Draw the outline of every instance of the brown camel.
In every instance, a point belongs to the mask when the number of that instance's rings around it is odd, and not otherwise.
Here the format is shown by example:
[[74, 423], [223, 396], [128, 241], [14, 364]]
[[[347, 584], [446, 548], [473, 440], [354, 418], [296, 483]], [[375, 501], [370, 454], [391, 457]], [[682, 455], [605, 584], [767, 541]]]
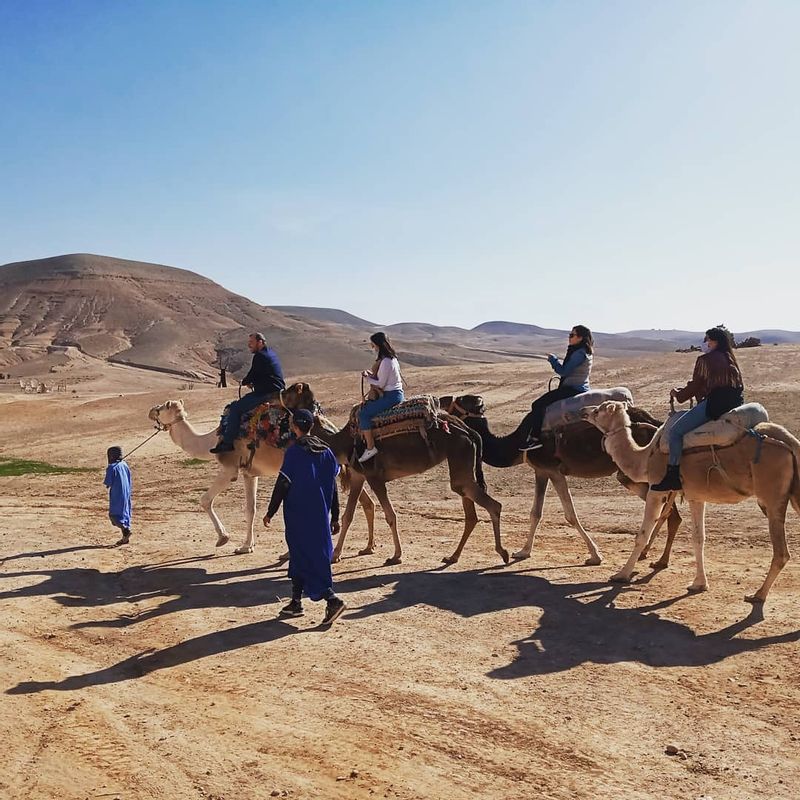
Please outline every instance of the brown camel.
[[[705, 518], [705, 503], [734, 504], [753, 496], [767, 518], [773, 553], [770, 568], [762, 585], [754, 594], [744, 597], [750, 603], [764, 603], [773, 583], [789, 558], [785, 529], [785, 517], [789, 502], [800, 514], [800, 475], [798, 468], [800, 441], [782, 426], [769, 423], [755, 425], [755, 435], [746, 435], [730, 446], [690, 448], [683, 455], [680, 468], [684, 496], [689, 503], [693, 520], [693, 541], [696, 564], [696, 576], [688, 591], [695, 592], [707, 591], [708, 585], [704, 562]], [[624, 403], [607, 401], [598, 406], [582, 410], [582, 415], [603, 433], [607, 450], [622, 471], [636, 479], [654, 483], [664, 475], [668, 456], [660, 451], [656, 440], [645, 447], [638, 446], [631, 434], [631, 419]], [[651, 531], [666, 493], [650, 491], [647, 496], [644, 516], [632, 554], [622, 569], [610, 579], [616, 582], [629, 582], [640, 551]]]
[[[439, 420], [447, 425], [427, 430], [427, 442], [418, 432], [406, 433], [379, 440], [379, 454], [365, 464], [360, 464], [353, 456], [356, 440], [348, 425], [336, 434], [324, 428], [325, 418], [319, 415], [313, 432], [330, 446], [340, 463], [350, 465], [352, 490], [342, 519], [342, 526], [334, 552], [334, 562], [340, 558], [347, 531], [352, 520], [356, 494], [366, 481], [378, 498], [393, 536], [395, 554], [385, 562], [396, 565], [402, 561], [402, 550], [395, 511], [388, 496], [386, 484], [397, 479], [422, 473], [446, 460], [449, 468], [451, 489], [461, 497], [465, 517], [463, 535], [453, 554], [442, 561], [448, 564], [457, 562], [468, 539], [478, 521], [475, 504], [487, 509], [492, 522], [496, 552], [508, 563], [508, 553], [501, 543], [500, 530], [501, 504], [487, 494], [482, 471], [480, 437], [455, 418], [439, 412]], [[282, 393], [283, 404], [288, 408], [314, 408], [314, 395], [308, 384], [299, 382]]]
[[[448, 396], [440, 398], [441, 407], [464, 420], [467, 425], [480, 434], [483, 444], [483, 460], [492, 466], [503, 468], [527, 463], [535, 472], [535, 493], [530, 515], [530, 532], [525, 547], [513, 554], [513, 558], [522, 559], [530, 557], [537, 529], [541, 520], [548, 483], [552, 482], [561, 502], [566, 521], [576, 529], [588, 547], [589, 557], [585, 563], [590, 566], [602, 563], [602, 557], [596, 544], [580, 523], [566, 479], [567, 475], [585, 478], [606, 477], [616, 473], [617, 480], [627, 489], [643, 499], [647, 496], [648, 487], [646, 483], [634, 481], [620, 470], [603, 448], [603, 438], [599, 431], [589, 424], [577, 423], [555, 435], [545, 430], [542, 436], [544, 447], [523, 453], [519, 449], [527, 437], [521, 426], [507, 436], [499, 437], [490, 432], [482, 396], [464, 395], [459, 397]], [[633, 432], [638, 443], [645, 444], [651, 440], [660, 423], [643, 410], [632, 408], [631, 415], [634, 421]], [[661, 557], [650, 565], [655, 569], [667, 568], [674, 539], [682, 520], [674, 505], [669, 512], [667, 541]], [[645, 557], [656, 534], [657, 528], [640, 557]]]
[[[216, 460], [219, 465], [219, 472], [210, 486], [200, 499], [200, 506], [207, 512], [217, 533], [216, 547], [224, 546], [230, 538], [222, 522], [214, 510], [214, 500], [242, 475], [245, 489], [245, 505], [247, 533], [244, 543], [235, 549], [236, 554], [252, 553], [255, 545], [254, 523], [258, 477], [278, 475], [283, 459], [283, 450], [260, 443], [250, 463], [250, 452], [242, 439], [237, 439], [235, 452], [213, 455], [208, 452], [219, 440], [216, 428], [206, 433], [198, 433], [190, 423], [182, 400], [171, 400], [150, 409], [148, 416], [162, 429], [167, 431], [175, 444], [190, 456], [209, 461]], [[366, 491], [359, 491], [354, 499], [361, 503], [367, 522], [370, 540], [373, 536], [374, 522], [374, 502]]]

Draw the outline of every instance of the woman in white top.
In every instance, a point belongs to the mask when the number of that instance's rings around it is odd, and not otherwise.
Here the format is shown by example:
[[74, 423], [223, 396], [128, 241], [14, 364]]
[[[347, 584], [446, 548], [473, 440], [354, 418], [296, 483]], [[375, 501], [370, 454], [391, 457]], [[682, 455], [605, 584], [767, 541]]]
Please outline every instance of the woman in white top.
[[374, 387], [382, 391], [377, 399], [365, 401], [359, 413], [359, 423], [367, 448], [358, 460], [363, 463], [374, 457], [377, 453], [371, 428], [372, 418], [400, 403], [404, 400], [399, 363], [391, 343], [383, 332], [377, 332], [370, 337], [371, 347], [376, 353], [376, 361], [372, 371], [363, 371], [362, 375]]

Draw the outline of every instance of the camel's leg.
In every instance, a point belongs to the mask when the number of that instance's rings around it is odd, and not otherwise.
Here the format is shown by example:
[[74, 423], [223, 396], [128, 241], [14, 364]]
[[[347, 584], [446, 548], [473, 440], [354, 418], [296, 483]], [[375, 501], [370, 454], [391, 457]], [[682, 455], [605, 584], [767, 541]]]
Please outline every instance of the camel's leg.
[[334, 550], [332, 558], [332, 563], [339, 562], [345, 541], [347, 532], [352, 522], [354, 515], [356, 503], [363, 492], [364, 476], [353, 471], [351, 475], [351, 483], [346, 505], [341, 521], [341, 529]]
[[369, 483], [383, 509], [386, 521], [391, 530], [394, 544], [394, 555], [385, 561], [385, 565], [391, 565], [400, 564], [402, 560], [402, 549], [398, 530], [396, 513], [388, 496], [385, 482], [370, 479]]
[[646, 544], [660, 514], [664, 499], [664, 494], [649, 492], [646, 498], [644, 514], [640, 529], [636, 535], [634, 548], [628, 560], [620, 571], [611, 576], [610, 582], [626, 583], [630, 581], [640, 554]]
[[453, 491], [461, 496], [465, 515], [465, 526], [463, 535], [454, 553], [448, 558], [444, 558], [443, 562], [448, 564], [457, 562], [468, 539], [478, 520], [475, 511], [475, 504], [479, 505], [489, 513], [493, 526], [495, 549], [505, 563], [509, 563], [509, 554], [502, 544], [500, 530], [500, 514], [503, 506], [491, 497], [473, 481], [462, 488], [459, 482], [451, 478], [451, 487]]
[[[650, 567], [655, 570], [663, 569], [669, 566], [669, 560], [674, 540], [682, 520], [674, 502], [667, 519], [668, 532], [664, 550], [658, 560], [650, 563]], [[636, 483], [619, 471], [616, 475], [617, 479], [626, 489], [646, 502], [649, 486], [644, 483]], [[640, 556], [640, 560], [645, 559], [661, 528], [661, 524], [657, 524]]]
[[547, 476], [535, 472], [534, 495], [534, 501], [530, 513], [530, 530], [528, 538], [523, 548], [512, 555], [516, 559], [524, 559], [530, 557], [537, 529], [542, 517], [544, 504], [549, 480]]
[[704, 558], [705, 530], [705, 501], [689, 501], [693, 525], [692, 538], [695, 557], [695, 563], [696, 573], [693, 583], [687, 588], [690, 593], [698, 593], [708, 590], [708, 583], [705, 569]]
[[209, 516], [216, 531], [218, 538], [216, 544], [217, 548], [229, 542], [229, 537], [222, 522], [214, 510], [213, 505], [215, 498], [227, 488], [237, 477], [238, 467], [232, 468], [223, 468], [217, 475], [212, 483], [200, 499], [200, 504], [203, 509]]
[[566, 521], [575, 528], [583, 539], [589, 551], [589, 558], [585, 560], [585, 565], [598, 565], [602, 563], [602, 556], [596, 544], [581, 524], [577, 516], [570, 490], [565, 476], [558, 474], [550, 477], [554, 487], [559, 496]]
[[234, 550], [235, 554], [248, 554], [254, 552], [255, 539], [254, 522], [256, 510], [256, 504], [258, 481], [258, 477], [244, 475], [243, 477], [245, 496], [246, 536], [245, 542]]
[[789, 498], [785, 498], [776, 506], [768, 508], [767, 513], [769, 524], [769, 531], [773, 550], [773, 554], [769, 570], [763, 584], [754, 595], [745, 596], [745, 601], [753, 603], [762, 603], [766, 600], [769, 590], [790, 557], [785, 532], [785, 517]]
[[464, 530], [460, 541], [456, 549], [451, 556], [442, 558], [442, 562], [446, 564], [456, 563], [459, 559], [464, 546], [474, 528], [477, 525], [478, 519], [475, 508], [475, 503], [465, 496], [461, 496], [464, 513]]
[[359, 551], [358, 555], [369, 555], [375, 553], [374, 535], [375, 504], [368, 492], [363, 487], [358, 497], [358, 501], [361, 505], [365, 516], [368, 528], [368, 541], [366, 547]]

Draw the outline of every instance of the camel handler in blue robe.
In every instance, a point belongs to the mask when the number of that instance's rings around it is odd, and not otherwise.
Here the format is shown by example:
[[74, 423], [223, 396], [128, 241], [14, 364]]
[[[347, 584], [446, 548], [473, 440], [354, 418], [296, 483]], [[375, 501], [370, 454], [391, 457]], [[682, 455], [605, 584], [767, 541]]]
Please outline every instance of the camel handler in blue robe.
[[309, 410], [301, 409], [294, 412], [290, 427], [296, 440], [286, 451], [263, 523], [268, 527], [272, 518], [283, 503], [285, 536], [289, 552], [288, 574], [292, 583], [292, 600], [279, 611], [282, 616], [298, 617], [303, 615], [302, 598], [304, 592], [312, 601], [327, 600], [327, 606], [322, 625], [328, 625], [338, 618], [346, 608], [345, 603], [334, 593], [331, 563], [333, 551], [332, 532], [339, 532], [339, 504], [336, 483], [339, 465], [332, 451], [319, 438], [309, 435], [314, 423], [314, 416]]
[[132, 485], [130, 470], [123, 458], [122, 448], [118, 446], [113, 446], [107, 449], [108, 464], [104, 480], [104, 484], [109, 491], [109, 518], [113, 526], [119, 528], [122, 533], [122, 537], [115, 545], [124, 545], [129, 543], [131, 534], [130, 528], [132, 515], [132, 505], [131, 501]]

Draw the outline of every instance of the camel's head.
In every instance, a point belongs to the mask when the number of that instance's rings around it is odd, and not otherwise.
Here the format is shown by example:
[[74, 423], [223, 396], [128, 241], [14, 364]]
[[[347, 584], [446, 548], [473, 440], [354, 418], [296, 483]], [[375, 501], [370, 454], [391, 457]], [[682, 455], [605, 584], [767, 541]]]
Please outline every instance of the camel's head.
[[485, 405], [482, 397], [477, 395], [464, 395], [462, 396], [444, 396], [439, 398], [439, 403], [442, 410], [449, 414], [463, 419], [467, 417], [483, 417], [485, 414]]
[[163, 427], [167, 427], [179, 421], [186, 419], [187, 415], [182, 400], [171, 400], [159, 405], [151, 408], [148, 414], [148, 418]]
[[316, 412], [317, 406], [313, 391], [307, 383], [299, 382], [287, 387], [281, 394], [281, 402], [286, 409], [291, 411], [303, 408]]
[[581, 409], [580, 414], [581, 418], [589, 422], [599, 429], [602, 433], [607, 433], [622, 426], [629, 424], [627, 409], [627, 403], [618, 401], [609, 400], [603, 402], [597, 406], [588, 406]]

